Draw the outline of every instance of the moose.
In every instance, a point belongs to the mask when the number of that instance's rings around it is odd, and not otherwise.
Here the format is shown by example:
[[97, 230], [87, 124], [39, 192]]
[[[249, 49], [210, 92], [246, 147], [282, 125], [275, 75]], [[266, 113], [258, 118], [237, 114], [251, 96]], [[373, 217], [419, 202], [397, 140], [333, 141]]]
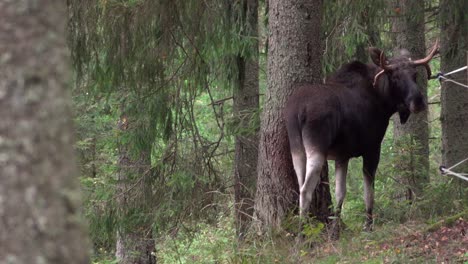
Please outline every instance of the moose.
[[412, 60], [407, 51], [388, 60], [383, 51], [377, 48], [368, 48], [373, 63], [366, 64], [356, 61], [343, 65], [322, 84], [298, 84], [294, 92], [288, 100], [284, 113], [293, 164], [299, 186], [299, 209], [301, 219], [307, 215], [314, 191], [319, 182], [322, 165], [328, 160], [335, 160], [335, 195], [336, 199], [335, 216], [339, 218], [346, 191], [346, 179], [348, 163], [350, 158], [363, 156], [364, 198], [366, 210], [366, 221], [363, 229], [371, 232], [373, 224], [374, 180], [380, 157], [381, 144], [392, 115], [398, 112], [402, 125], [407, 121], [411, 113], [417, 113], [426, 109], [427, 103], [417, 84], [417, 66], [425, 66], [428, 78], [432, 75], [428, 63], [438, 51], [438, 42], [437, 40], [428, 55], [424, 59]]

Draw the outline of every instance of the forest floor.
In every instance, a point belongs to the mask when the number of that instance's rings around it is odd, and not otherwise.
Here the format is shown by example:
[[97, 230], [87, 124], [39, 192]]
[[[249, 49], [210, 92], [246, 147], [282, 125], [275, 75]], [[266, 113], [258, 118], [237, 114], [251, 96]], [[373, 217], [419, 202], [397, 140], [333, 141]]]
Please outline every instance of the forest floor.
[[[430, 221], [421, 219], [398, 224], [392, 222], [376, 225], [373, 232], [361, 232], [355, 225], [344, 229], [339, 240], [333, 241], [322, 238], [320, 234], [313, 239], [315, 246], [304, 246], [302, 250], [298, 250], [295, 237], [291, 234], [283, 231], [264, 240], [259, 238], [251, 240], [241, 245], [232, 242], [237, 241], [231, 219], [227, 217], [220, 220], [217, 227], [210, 225], [199, 225], [195, 232], [189, 231], [190, 236], [183, 236], [181, 231], [178, 238], [172, 238], [168, 237], [158, 243], [159, 254], [158, 263], [217, 263], [248, 264], [252, 263], [281, 264], [312, 263], [316, 264], [357, 263], [375, 264], [380, 263], [416, 263], [457, 263], [468, 264], [468, 209], [459, 214]], [[93, 263], [105, 264], [116, 263], [113, 253], [104, 257], [97, 258]]]
[[459, 263], [468, 264], [468, 221], [467, 217], [457, 217], [437, 222], [436, 224], [430, 225], [413, 222], [403, 224], [397, 227], [391, 227], [392, 230], [386, 230], [385, 227], [372, 233], [367, 235], [363, 234], [359, 237], [347, 238], [345, 230], [343, 239], [338, 242], [328, 242], [317, 248], [312, 253], [310, 257], [306, 262], [311, 261], [314, 263]]

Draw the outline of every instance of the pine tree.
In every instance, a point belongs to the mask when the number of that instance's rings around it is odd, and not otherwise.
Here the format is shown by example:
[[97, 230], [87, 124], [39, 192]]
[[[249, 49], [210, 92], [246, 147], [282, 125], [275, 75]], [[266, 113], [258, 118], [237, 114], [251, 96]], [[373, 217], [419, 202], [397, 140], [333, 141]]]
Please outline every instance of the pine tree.
[[[150, 168], [158, 173], [151, 173], [148, 185], [141, 185], [134, 181], [142, 178], [141, 171], [129, 169], [133, 177], [126, 177], [125, 185], [113, 186], [111, 180], [106, 194], [115, 190], [115, 195], [119, 196], [119, 188], [129, 186], [136, 192], [145, 193], [149, 188], [155, 195], [147, 206], [152, 206], [151, 215], [154, 229], [163, 232], [169, 229], [176, 230], [178, 225], [189, 216], [191, 220], [199, 218], [216, 218], [216, 213], [206, 213], [218, 209], [219, 190], [225, 189], [232, 175], [221, 173], [220, 167], [230, 163], [231, 159], [219, 153], [229, 153], [224, 124], [225, 109], [231, 109], [230, 104], [225, 108], [217, 102], [216, 97], [232, 93], [230, 82], [238, 77], [236, 56], [255, 57], [250, 46], [256, 46], [250, 37], [239, 34], [239, 23], [233, 23], [226, 11], [230, 1], [212, 0], [208, 1], [188, 0], [162, 1], [114, 1], [70, 0], [70, 35], [73, 59], [77, 74], [77, 86], [96, 98], [107, 98], [111, 113], [126, 114], [132, 126], [125, 133], [107, 132], [119, 136], [108, 136], [110, 156], [129, 156], [130, 164], [138, 163], [141, 155], [150, 145]], [[148, 224], [133, 218], [116, 219], [115, 211], [125, 212], [124, 203], [105, 201], [90, 205], [91, 212], [100, 210], [92, 208], [104, 204], [103, 215], [92, 226], [105, 225], [107, 233], [116, 234], [115, 223], [120, 223], [121, 234], [126, 235], [125, 226], [136, 227], [140, 222], [142, 230], [148, 230]], [[146, 199], [134, 199], [134, 207], [146, 216], [150, 210], [137, 202], [146, 203]], [[111, 250], [115, 241], [114, 237], [106, 239], [105, 243]], [[117, 144], [127, 149], [119, 154], [115, 150]], [[209, 107], [199, 105], [206, 97], [209, 101]], [[117, 165], [111, 172], [119, 176]], [[203, 122], [209, 123], [205, 128], [199, 125]], [[110, 178], [109, 174], [99, 176], [103, 178]], [[123, 104], [122, 110], [114, 106]], [[255, 76], [251, 69], [246, 72]]]
[[[405, 192], [402, 196], [411, 201], [417, 197], [421, 197], [424, 185], [428, 183], [429, 179], [429, 140], [428, 109], [418, 114], [412, 114], [406, 124], [401, 124], [399, 118], [394, 118], [394, 140], [395, 148], [398, 153], [398, 170], [400, 174], [397, 179], [406, 186]], [[425, 42], [425, 30], [424, 1], [410, 0], [405, 1], [394, 1], [392, 9], [395, 15], [392, 26], [395, 40], [395, 47], [394, 52], [398, 54], [403, 49], [408, 50], [413, 58], [418, 59], [426, 56]], [[419, 67], [418, 71], [419, 75], [417, 82], [427, 101], [427, 73], [424, 67]]]
[[236, 56], [238, 71], [238, 76], [233, 93], [233, 111], [236, 118], [236, 127], [234, 171], [235, 193], [236, 223], [236, 228], [239, 235], [243, 235], [246, 231], [253, 214], [253, 205], [256, 182], [256, 177], [258, 145], [257, 113], [259, 112], [259, 68], [258, 45], [258, 0], [244, 0], [239, 3], [241, 11], [237, 11], [241, 29], [240, 34], [249, 39], [246, 42], [250, 44], [244, 52]]
[[[149, 181], [151, 170], [151, 151], [149, 147], [147, 150], [138, 150], [139, 154], [136, 158], [130, 153], [129, 148], [124, 142], [120, 142], [119, 147], [119, 154], [117, 178], [117, 186], [118, 190], [116, 194], [119, 212], [123, 223], [128, 222], [129, 219], [138, 219], [129, 225], [121, 224], [117, 231], [116, 253], [115, 254], [118, 261], [122, 264], [156, 264], [155, 249], [155, 241], [153, 237], [151, 209], [151, 195], [152, 191]], [[124, 113], [118, 123], [118, 128], [122, 135], [121, 139], [124, 139], [129, 128], [138, 129]]]
[[67, 86], [70, 80], [70, 69], [68, 63], [65, 28], [67, 15], [65, 3], [60, 0], [43, 0], [37, 1], [27, 0], [20, 3], [13, 1], [2, 1], [0, 5], [0, 48], [2, 55], [0, 77], [0, 111], [2, 118], [0, 125], [0, 244], [0, 263], [89, 263], [89, 251], [84, 223], [80, 217], [81, 195], [78, 187], [76, 166], [74, 157], [71, 115]]
[[[321, 69], [322, 43], [320, 29], [322, 13], [322, 1], [312, 1], [270, 0], [269, 5], [269, 46], [268, 69], [268, 87], [265, 97], [264, 107], [261, 119], [257, 189], [255, 201], [255, 217], [260, 227], [266, 228], [279, 227], [287, 213], [296, 207], [298, 203], [298, 186], [296, 177], [293, 169], [285, 125], [283, 119], [283, 109], [288, 97], [292, 94], [294, 83], [307, 82], [320, 83], [322, 78]], [[316, 208], [329, 208], [331, 201], [328, 191], [328, 197], [324, 195], [314, 200], [326, 204], [326, 206], [316, 206]], [[324, 194], [323, 189], [328, 190], [328, 185], [322, 183], [318, 188], [319, 193]], [[329, 180], [322, 178], [322, 182]]]
[[[468, 135], [467, 131], [468, 123], [468, 112], [466, 109], [466, 102], [468, 102], [468, 93], [466, 88], [451, 82], [443, 81], [441, 91], [441, 112], [442, 134], [442, 163], [448, 168], [465, 159], [468, 158]], [[468, 8], [468, 2], [463, 0], [451, 1], [442, 0], [440, 4], [441, 47], [441, 72], [446, 73], [460, 68], [467, 65], [468, 35], [467, 29], [468, 19], [466, 11]], [[446, 77], [466, 85], [468, 82], [466, 70]], [[456, 170], [464, 173], [468, 172], [468, 161], [456, 167]], [[458, 186], [466, 186], [466, 182], [460, 182]]]

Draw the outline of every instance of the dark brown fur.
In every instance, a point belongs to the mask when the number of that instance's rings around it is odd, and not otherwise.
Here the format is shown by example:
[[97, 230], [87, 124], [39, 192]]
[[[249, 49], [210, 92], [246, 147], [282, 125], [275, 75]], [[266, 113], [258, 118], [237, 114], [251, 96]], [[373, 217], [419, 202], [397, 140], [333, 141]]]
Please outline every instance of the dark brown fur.
[[[289, 98], [285, 111], [285, 117], [291, 151], [304, 152], [304, 144], [312, 144], [314, 149], [328, 158], [347, 163], [350, 158], [362, 156], [365, 180], [373, 186], [375, 172], [380, 158], [380, 147], [391, 116], [399, 111], [401, 123], [405, 123], [411, 112], [418, 112], [426, 108], [427, 104], [416, 83], [416, 69], [410, 65], [408, 57], [393, 58], [390, 62], [397, 67], [390, 71], [385, 71], [379, 78], [374, 88], [373, 82], [376, 74], [383, 69], [375, 65], [380, 65], [380, 50], [370, 49], [371, 54], [374, 64], [366, 64], [356, 61], [344, 65], [334, 74], [326, 80], [326, 84], [321, 85], [309, 84], [299, 84], [293, 95]], [[367, 210], [368, 216], [367, 225], [372, 224], [372, 202]]]

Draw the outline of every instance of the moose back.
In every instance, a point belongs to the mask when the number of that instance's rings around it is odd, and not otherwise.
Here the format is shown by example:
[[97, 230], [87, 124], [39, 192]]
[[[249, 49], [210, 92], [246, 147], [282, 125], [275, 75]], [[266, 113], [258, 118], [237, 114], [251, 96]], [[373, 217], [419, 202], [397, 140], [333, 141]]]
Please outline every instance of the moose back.
[[437, 40], [427, 57], [417, 60], [413, 60], [406, 54], [388, 60], [383, 51], [376, 48], [369, 48], [370, 56], [374, 64], [366, 64], [356, 61], [344, 65], [322, 85], [308, 84], [300, 84], [288, 101], [285, 110], [285, 118], [293, 163], [300, 190], [300, 216], [305, 217], [312, 199], [312, 195], [318, 183], [322, 166], [326, 160], [335, 160], [335, 176], [336, 215], [339, 217], [346, 191], [346, 177], [349, 158], [363, 156], [364, 195], [367, 217], [365, 224], [365, 230], [372, 230], [373, 219], [372, 215], [374, 199], [374, 179], [380, 156], [381, 143], [392, 115], [398, 111], [401, 124], [407, 121], [411, 113], [416, 113], [426, 109], [427, 105], [425, 98], [417, 84], [417, 66], [424, 66], [427, 70], [428, 78], [431, 74], [428, 63], [439, 49]]

